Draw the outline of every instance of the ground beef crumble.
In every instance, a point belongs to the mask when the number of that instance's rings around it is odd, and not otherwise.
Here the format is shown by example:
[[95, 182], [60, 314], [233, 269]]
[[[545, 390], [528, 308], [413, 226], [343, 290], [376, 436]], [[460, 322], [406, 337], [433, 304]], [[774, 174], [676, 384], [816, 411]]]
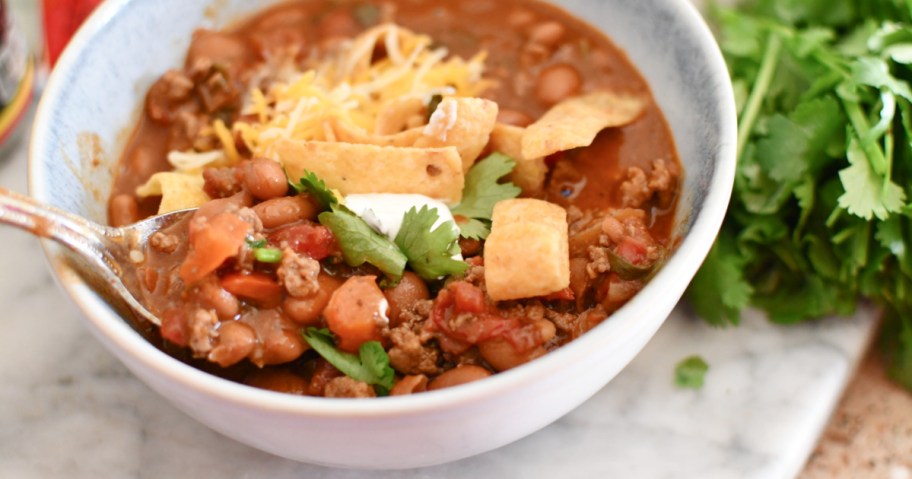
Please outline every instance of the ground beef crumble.
[[290, 248], [286, 247], [283, 251], [281, 263], [277, 271], [280, 284], [282, 284], [291, 296], [298, 298], [305, 298], [310, 296], [319, 291], [320, 287], [317, 279], [320, 272], [320, 263], [312, 258], [300, 255]]
[[425, 327], [434, 303], [430, 300], [417, 301], [412, 308], [402, 311], [400, 315], [402, 323], [398, 326], [389, 330], [388, 337], [393, 345], [388, 352], [391, 365], [398, 370], [407, 374], [424, 374], [432, 376], [440, 373], [439, 361], [441, 357], [441, 352], [434, 340], [435, 336], [427, 331]]
[[664, 160], [658, 159], [653, 161], [648, 175], [641, 167], [630, 167], [627, 172], [627, 178], [620, 186], [622, 206], [630, 208], [641, 208], [654, 198], [658, 198], [659, 206], [666, 207], [671, 205], [677, 185], [678, 172], [673, 167], [669, 167]]
[[343, 398], [367, 398], [376, 397], [376, 394], [372, 386], [364, 382], [353, 379], [347, 376], [341, 376], [332, 379], [327, 382], [324, 389], [324, 393], [325, 397]]
[[164, 233], [159, 231], [151, 235], [149, 239], [149, 245], [155, 250], [162, 253], [169, 254], [174, 252], [180, 244], [180, 239], [174, 235]]
[[216, 327], [219, 321], [217, 315], [213, 310], [197, 309], [191, 314], [188, 322], [189, 330], [189, 345], [196, 355], [204, 355], [210, 351], [213, 346], [213, 342], [217, 336], [217, 332]]

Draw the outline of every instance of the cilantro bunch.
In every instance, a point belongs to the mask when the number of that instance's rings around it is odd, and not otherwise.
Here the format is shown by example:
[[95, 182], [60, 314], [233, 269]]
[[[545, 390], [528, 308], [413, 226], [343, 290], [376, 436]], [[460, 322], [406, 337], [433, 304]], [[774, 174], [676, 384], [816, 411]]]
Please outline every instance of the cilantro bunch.
[[739, 108], [739, 161], [731, 207], [719, 237], [689, 290], [689, 298], [698, 313], [714, 325], [738, 324], [740, 311], [750, 305], [765, 311], [773, 322], [793, 323], [829, 314], [852, 314], [859, 298], [868, 298], [886, 308], [885, 336], [892, 359], [891, 376], [912, 389], [912, 142], [912, 0], [758, 0], [730, 8], [713, 8], [711, 16], [733, 79]]

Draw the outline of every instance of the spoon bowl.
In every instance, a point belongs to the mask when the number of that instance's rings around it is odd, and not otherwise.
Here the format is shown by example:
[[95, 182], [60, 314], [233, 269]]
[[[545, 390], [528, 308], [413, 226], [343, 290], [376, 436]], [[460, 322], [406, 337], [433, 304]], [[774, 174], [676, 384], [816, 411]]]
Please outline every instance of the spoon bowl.
[[112, 227], [99, 224], [79, 216], [51, 206], [45, 205], [29, 197], [0, 188], [0, 223], [20, 228], [36, 236], [54, 240], [76, 254], [87, 273], [103, 280], [112, 292], [125, 302], [134, 313], [155, 326], [161, 326], [160, 319], [152, 313], [139, 301], [136, 269], [137, 265], [143, 262], [147, 244], [152, 234], [190, 218], [197, 209], [186, 209], [152, 217], [125, 227]]

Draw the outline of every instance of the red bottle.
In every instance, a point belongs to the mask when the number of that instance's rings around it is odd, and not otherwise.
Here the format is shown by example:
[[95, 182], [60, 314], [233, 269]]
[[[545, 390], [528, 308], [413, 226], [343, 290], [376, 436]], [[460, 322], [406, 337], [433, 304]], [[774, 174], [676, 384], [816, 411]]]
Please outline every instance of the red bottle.
[[31, 103], [34, 83], [34, 68], [23, 33], [15, 22], [9, 10], [5, 0], [0, 0], [0, 145], [5, 146], [10, 138], [17, 130], [16, 128]]
[[43, 0], [43, 22], [45, 37], [45, 60], [49, 67], [53, 67], [67, 43], [85, 19], [102, 0]]

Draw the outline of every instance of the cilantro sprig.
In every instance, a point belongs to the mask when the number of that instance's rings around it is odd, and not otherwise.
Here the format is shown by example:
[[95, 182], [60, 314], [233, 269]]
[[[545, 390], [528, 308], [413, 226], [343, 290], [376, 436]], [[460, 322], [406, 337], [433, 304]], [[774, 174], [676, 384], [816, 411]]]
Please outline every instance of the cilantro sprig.
[[313, 172], [305, 171], [304, 176], [300, 178], [298, 183], [291, 183], [296, 192], [301, 193], [306, 192], [315, 198], [320, 204], [325, 211], [339, 207], [339, 201], [335, 193], [326, 185], [325, 181], [316, 176]]
[[714, 7], [712, 14], [732, 77], [739, 106], [738, 168], [730, 210], [718, 239], [687, 294], [697, 311], [714, 325], [738, 324], [741, 310], [749, 306], [760, 308], [775, 322], [792, 323], [829, 314], [851, 314], [861, 296], [885, 306], [884, 340], [893, 358], [891, 376], [912, 389], [912, 143], [912, 11], [907, 0], [753, 0], [732, 8]]
[[494, 206], [499, 201], [518, 197], [522, 190], [510, 182], [501, 183], [500, 180], [514, 169], [516, 163], [507, 156], [501, 153], [495, 152], [475, 164], [466, 175], [462, 201], [455, 207], [450, 209], [454, 216], [463, 217], [458, 223], [462, 237], [477, 239], [485, 239], [490, 232], [490, 222]]
[[356, 267], [366, 263], [374, 265], [391, 279], [396, 280], [402, 276], [408, 259], [396, 245], [386, 237], [371, 228], [365, 221], [339, 202], [334, 192], [327, 187], [324, 181], [311, 172], [306, 172], [295, 188], [299, 192], [305, 192], [313, 196], [327, 210], [318, 215], [318, 221], [332, 231], [342, 252], [343, 258], [350, 266]]
[[387, 395], [394, 384], [394, 371], [389, 364], [389, 358], [379, 341], [367, 341], [360, 346], [358, 355], [341, 351], [336, 348], [333, 334], [327, 329], [310, 327], [303, 335], [304, 339], [317, 353], [345, 375], [373, 386], [379, 395]]
[[436, 210], [425, 205], [419, 210], [414, 207], [405, 213], [402, 225], [394, 241], [408, 258], [408, 263], [415, 273], [425, 280], [435, 280], [441, 277], [464, 272], [468, 266], [467, 262], [456, 260], [451, 257], [460, 252], [458, 241], [459, 233], [452, 221], [443, 222], [434, 229], [434, 224], [438, 221], [439, 216]]

